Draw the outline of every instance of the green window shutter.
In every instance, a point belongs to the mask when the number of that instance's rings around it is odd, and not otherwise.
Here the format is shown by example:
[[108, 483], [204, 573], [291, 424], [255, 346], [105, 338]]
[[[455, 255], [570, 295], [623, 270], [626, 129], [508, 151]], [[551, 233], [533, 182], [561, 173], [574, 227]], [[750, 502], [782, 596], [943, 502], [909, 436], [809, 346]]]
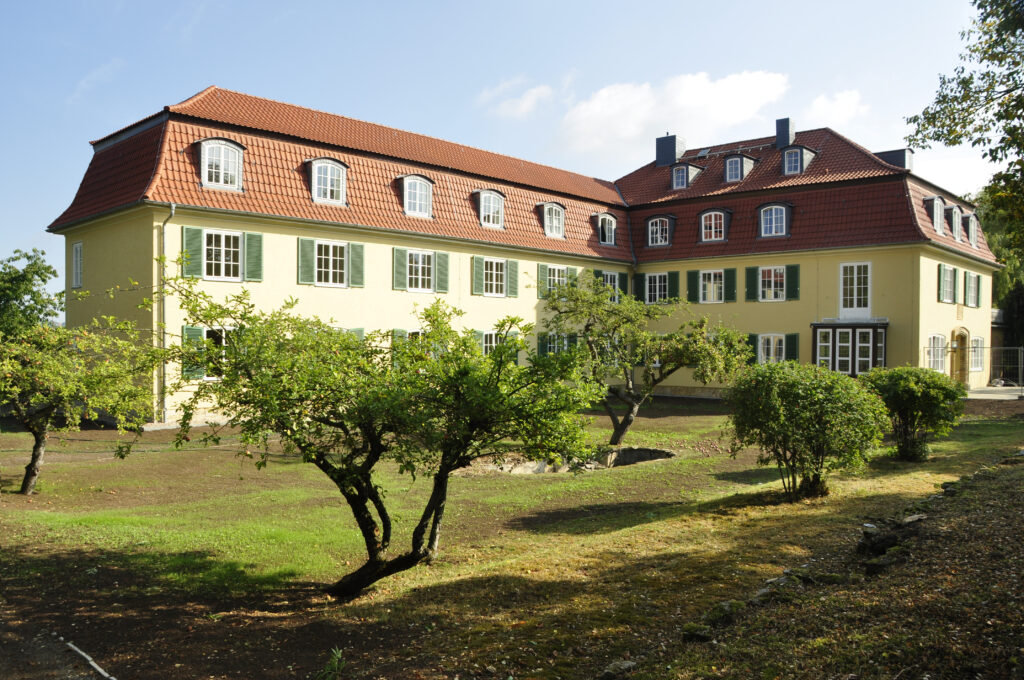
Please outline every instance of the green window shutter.
[[364, 287], [364, 245], [360, 243], [351, 243], [348, 245], [349, 269], [349, 286], [354, 287]]
[[434, 291], [440, 293], [445, 293], [449, 292], [449, 254], [446, 252], [435, 252], [434, 283]]
[[634, 297], [641, 302], [646, 302], [646, 274], [638, 273], [634, 275]]
[[484, 335], [485, 335], [484, 331], [475, 330], [473, 331], [475, 339], [482, 352], [483, 350]]
[[393, 248], [393, 290], [407, 290], [407, 276], [408, 254], [407, 249], [397, 248]]
[[788, 361], [799, 361], [799, 333], [791, 333], [784, 336], [784, 358]]
[[262, 234], [247, 232], [244, 235], [244, 280], [249, 281], [262, 281], [263, 275], [263, 259]]
[[737, 274], [735, 268], [729, 268], [724, 270], [724, 302], [737, 302]]
[[304, 238], [298, 238], [298, 284], [304, 284], [311, 285], [315, 283], [315, 243], [314, 239]]
[[471, 292], [472, 295], [483, 295], [484, 291], [484, 258], [479, 256], [473, 256], [471, 262], [472, 271]]
[[392, 329], [392, 343], [403, 341], [408, 338], [408, 331], [401, 329]]
[[785, 272], [786, 280], [785, 285], [785, 289], [786, 300], [799, 300], [800, 286], [800, 281], [799, 277], [800, 265], [786, 265]]
[[628, 294], [628, 273], [620, 272], [618, 275], [618, 287], [620, 292], [620, 296], [624, 296]]
[[548, 355], [548, 341], [547, 334], [540, 333], [537, 337], [537, 355], [542, 357]]
[[941, 303], [943, 300], [942, 294], [942, 290], [944, 275], [943, 277], [945, 265], [939, 264], [938, 267], [938, 276], [937, 299]]
[[953, 268], [953, 302], [958, 303], [962, 302], [962, 297], [959, 290], [959, 271], [957, 268]]
[[518, 260], [506, 260], [506, 297], [518, 297]]
[[199, 228], [188, 227], [182, 226], [182, 255], [184, 260], [182, 270], [182, 276], [187, 277], [201, 278], [203, 274], [204, 257], [203, 236], [203, 230]]
[[699, 302], [699, 270], [689, 270], [686, 272], [687, 288], [687, 301], [691, 303], [695, 303]]
[[547, 292], [548, 268], [547, 264], [537, 264], [537, 294], [538, 298], [543, 298]]
[[980, 307], [982, 297], [981, 294], [981, 289], [982, 279], [981, 275], [975, 275], [977, 280], [976, 292], [975, 307]]
[[964, 304], [969, 306], [973, 306], [973, 299], [968, 299], [967, 295], [968, 289], [968, 281], [973, 275], [969, 272], [964, 272], [963, 280], [962, 285], [962, 300]]
[[752, 356], [748, 360], [748, 364], [756, 364], [758, 360], [758, 334], [748, 334], [748, 342], [752, 351]]
[[759, 301], [759, 267], [745, 267], [745, 301]]
[[670, 271], [668, 274], [668, 298], [678, 298], [680, 294], [680, 279], [678, 271]]
[[363, 340], [365, 336], [364, 328], [353, 328], [347, 331], [351, 333], [358, 339]]
[[[182, 345], [189, 345], [202, 346], [205, 340], [205, 333], [202, 327], [191, 326], [185, 325], [182, 330]], [[191, 380], [204, 378], [205, 374], [204, 365], [199, 361], [194, 362], [184, 362], [181, 368], [183, 378]]]

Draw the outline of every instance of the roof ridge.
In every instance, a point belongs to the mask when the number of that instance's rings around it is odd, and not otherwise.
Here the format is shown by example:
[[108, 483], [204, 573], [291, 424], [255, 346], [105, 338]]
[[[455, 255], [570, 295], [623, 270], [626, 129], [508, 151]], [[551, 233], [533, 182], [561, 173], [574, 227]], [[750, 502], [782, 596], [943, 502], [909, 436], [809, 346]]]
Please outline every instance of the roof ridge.
[[[516, 156], [461, 143], [430, 135], [327, 111], [219, 87], [211, 86], [177, 104], [165, 107], [168, 111], [205, 120], [217, 120], [177, 109], [188, 104], [196, 103], [216, 92], [224, 92], [254, 100], [259, 100], [278, 105], [320, 114], [331, 118], [351, 121], [378, 129], [410, 135], [458, 148], [500, 157], [537, 167], [598, 182], [610, 190], [615, 188], [613, 181], [529, 160]], [[338, 146], [343, 145], [310, 138], [299, 134], [287, 133], [261, 128], [252, 128], [277, 134], [282, 134], [319, 143], [326, 143]], [[436, 162], [437, 166], [446, 167], [443, 162]], [[243, 127], [251, 127], [235, 123], [231, 123]], [[469, 172], [459, 168], [452, 168], [464, 172]], [[467, 174], [480, 174], [473, 171]], [[391, 154], [381, 153], [386, 156]]]
[[221, 90], [224, 88], [220, 88], [215, 85], [210, 85], [202, 90], [173, 105], [167, 105], [162, 108], [166, 111], [171, 111], [172, 107], [181, 106], [194, 101], [198, 101], [207, 96], [211, 92], [215, 90]]
[[829, 127], [825, 127], [821, 129], [833, 135], [869, 157], [869, 159], [886, 169], [897, 170], [908, 175], [911, 171], [906, 168], [888, 163], [877, 156], [877, 155], [858, 143]]

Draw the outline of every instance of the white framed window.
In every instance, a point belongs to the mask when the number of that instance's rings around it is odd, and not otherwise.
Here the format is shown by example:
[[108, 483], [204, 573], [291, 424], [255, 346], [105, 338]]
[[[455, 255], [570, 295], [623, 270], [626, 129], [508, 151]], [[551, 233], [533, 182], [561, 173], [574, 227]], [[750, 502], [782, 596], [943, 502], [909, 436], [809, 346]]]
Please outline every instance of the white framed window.
[[558, 286], [566, 284], [568, 280], [567, 267], [563, 266], [549, 266], [547, 270], [547, 281], [548, 291], [553, 290]]
[[885, 366], [885, 329], [877, 329], [875, 332], [876, 341], [875, 348], [875, 366]]
[[71, 288], [82, 288], [83, 255], [83, 242], [76, 242], [72, 244], [71, 253]]
[[979, 337], [972, 337], [970, 344], [970, 371], [977, 372], [984, 370], [984, 339]]
[[760, 233], [762, 237], [771, 236], [779, 236], [787, 234], [786, 211], [784, 206], [767, 206], [761, 209], [760, 214], [760, 222], [761, 226]]
[[648, 246], [668, 245], [669, 241], [669, 220], [666, 218], [654, 218], [648, 221]]
[[347, 287], [347, 258], [348, 250], [347, 243], [321, 240], [315, 240], [315, 246], [316, 258], [315, 285], [333, 287]]
[[725, 239], [725, 214], [720, 211], [710, 211], [702, 215], [701, 219], [702, 241], [720, 241]]
[[975, 248], [978, 248], [978, 220], [976, 215], [972, 214], [968, 216], [968, 237], [970, 245]]
[[780, 334], [762, 334], [758, 336], [758, 363], [777, 363], [784, 360], [785, 350], [784, 335]]
[[784, 174], [789, 175], [802, 173], [802, 152], [798, 149], [787, 149], [784, 154]]
[[613, 289], [610, 300], [615, 303], [619, 302], [618, 274], [615, 272], [602, 272], [602, 282]]
[[688, 170], [687, 166], [684, 165], [673, 168], [673, 189], [684, 189], [688, 187]]
[[[224, 349], [231, 341], [231, 335], [235, 329], [231, 327], [204, 328], [204, 339], [215, 348], [213, 358], [223, 358], [224, 354]], [[204, 378], [206, 380], [220, 380], [223, 375], [223, 371], [216, 360], [208, 362]]]
[[204, 278], [213, 280], [242, 281], [241, 261], [242, 255], [242, 233], [216, 230], [204, 230]]
[[743, 179], [743, 159], [740, 157], [731, 157], [726, 159], [725, 164], [725, 168], [726, 182], [737, 182]]
[[329, 159], [317, 159], [312, 162], [312, 198], [314, 202], [340, 205], [344, 205], [346, 201], [346, 168], [342, 163]]
[[872, 352], [873, 348], [872, 331], [869, 329], [856, 329], [856, 369], [858, 374], [868, 372], [872, 366]]
[[932, 219], [935, 232], [940, 235], [944, 233], [944, 202], [940, 197], [936, 196], [932, 200]]
[[564, 238], [564, 209], [559, 205], [553, 203], [549, 203], [544, 205], [544, 228], [546, 236], [553, 237]]
[[925, 359], [926, 367], [939, 371], [945, 371], [945, 362], [947, 350], [945, 335], [936, 334], [929, 337]]
[[551, 354], [556, 354], [567, 351], [569, 349], [568, 334], [551, 333], [547, 335], [547, 351]]
[[971, 307], [975, 307], [979, 306], [979, 290], [980, 276], [969, 272], [964, 272], [964, 283], [965, 289], [964, 304]]
[[869, 317], [871, 305], [870, 276], [871, 263], [845, 263], [840, 265], [840, 318]]
[[783, 301], [786, 299], [785, 290], [786, 285], [785, 276], [786, 269], [783, 265], [774, 267], [759, 267], [759, 301]]
[[226, 140], [207, 140], [201, 143], [202, 187], [241, 190], [242, 186], [242, 147]]
[[432, 214], [432, 183], [425, 178], [418, 176], [407, 176], [403, 179], [404, 201], [404, 209], [406, 214], [410, 216], [430, 218]]
[[407, 255], [408, 259], [407, 268], [407, 290], [415, 292], [433, 292], [433, 282], [434, 252], [428, 251], [409, 250]]
[[708, 271], [700, 271], [700, 303], [720, 303], [724, 302], [724, 270], [710, 270]]
[[498, 333], [495, 331], [483, 331], [481, 340], [483, 355], [488, 355], [496, 348], [499, 343], [498, 340]]
[[939, 284], [940, 290], [939, 297], [941, 302], [947, 303], [951, 303], [955, 302], [956, 268], [945, 265], [940, 265], [940, 280]]
[[950, 210], [951, 215], [951, 219], [950, 219], [953, 237], [958, 241], [962, 241], [962, 214], [959, 206], [953, 206]]
[[504, 297], [506, 294], [506, 260], [502, 259], [484, 258], [484, 296]]
[[836, 371], [846, 374], [850, 374], [852, 370], [853, 332], [851, 329], [837, 329], [836, 334]]
[[480, 221], [482, 226], [489, 227], [504, 228], [504, 197], [497, 193], [492, 191], [482, 191], [479, 196], [480, 206]]
[[606, 245], [615, 245], [616, 220], [612, 215], [606, 214], [598, 215], [598, 227], [599, 243]]
[[646, 286], [645, 303], [652, 304], [668, 299], [668, 273], [655, 273], [653, 274], [646, 274], [645, 278], [646, 282]]
[[818, 329], [816, 334], [817, 350], [816, 356], [817, 358], [817, 365], [826, 368], [832, 368], [832, 329]]

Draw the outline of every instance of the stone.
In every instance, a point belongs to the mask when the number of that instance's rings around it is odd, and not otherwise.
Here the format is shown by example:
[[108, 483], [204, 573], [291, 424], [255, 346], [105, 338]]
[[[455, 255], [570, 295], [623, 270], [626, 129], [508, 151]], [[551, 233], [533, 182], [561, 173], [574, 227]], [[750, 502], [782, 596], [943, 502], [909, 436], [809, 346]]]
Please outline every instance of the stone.
[[627, 660], [622, 660], [613, 662], [607, 666], [597, 678], [597, 680], [617, 680], [624, 677], [636, 669], [637, 665], [635, 662]]
[[927, 518], [927, 514], [916, 514], [905, 517], [900, 520], [900, 525], [904, 527], [914, 524], [923, 520]]

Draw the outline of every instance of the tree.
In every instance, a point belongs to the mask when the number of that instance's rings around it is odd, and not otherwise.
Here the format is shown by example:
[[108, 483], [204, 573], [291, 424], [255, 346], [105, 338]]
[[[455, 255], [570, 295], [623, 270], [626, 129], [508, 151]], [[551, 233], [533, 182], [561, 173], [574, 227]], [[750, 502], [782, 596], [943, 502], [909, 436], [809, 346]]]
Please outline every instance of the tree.
[[[351, 597], [382, 578], [436, 557], [450, 474], [482, 456], [503, 452], [514, 442], [526, 455], [543, 458], [583, 454], [582, 423], [577, 413], [595, 396], [568, 357], [543, 359], [530, 355], [525, 366], [515, 360], [527, 348], [521, 337], [531, 329], [517, 319], [506, 319], [498, 325], [499, 345], [486, 357], [471, 331], [458, 333], [451, 327], [456, 312], [437, 301], [421, 313], [422, 336], [404, 340], [376, 332], [363, 338], [293, 312], [294, 301], [274, 312], [257, 311], [245, 291], [220, 303], [196, 289], [193, 281], [175, 283], [190, 324], [222, 330], [223, 342], [186, 341], [172, 350], [185, 376], [177, 387], [193, 390], [183, 407], [178, 438], [182, 445], [202, 410], [211, 409], [238, 431], [243, 451], [264, 466], [270, 446], [276, 439], [327, 475], [345, 498], [362, 536], [367, 555], [366, 563], [327, 588], [334, 596]], [[408, 552], [390, 555], [393, 524], [383, 493], [375, 478], [378, 464], [393, 460], [402, 472], [431, 478], [431, 494], [414, 528]], [[218, 380], [189, 381], [202, 372], [216, 375]]]
[[13, 256], [0, 261], [0, 337], [14, 337], [36, 326], [49, 323], [63, 308], [63, 293], [47, 293], [46, 286], [49, 281], [57, 276], [57, 271], [44, 260], [44, 252], [34, 249], [30, 252], [15, 250]]
[[[22, 329], [18, 337], [0, 337], [0, 407], [33, 436], [34, 442], [30, 463], [26, 466], [20, 494], [33, 494], [43, 461], [47, 441], [51, 433], [77, 430], [83, 421], [104, 417], [113, 421], [119, 432], [132, 431], [138, 433], [152, 415], [152, 373], [156, 363], [156, 353], [143, 342], [132, 324], [105, 319], [88, 328], [70, 329], [40, 325]], [[129, 443], [119, 445], [118, 453], [122, 455], [131, 447]]]
[[968, 395], [963, 385], [946, 375], [927, 368], [904, 366], [892, 368], [876, 367], [859, 378], [882, 399], [888, 411], [896, 444], [895, 457], [909, 461], [924, 461], [928, 452], [928, 436], [947, 436], [963, 411], [963, 400]]
[[[692, 320], [665, 333], [650, 330], [650, 325], [679, 312], [684, 307], [675, 299], [649, 305], [631, 297], [622, 295], [595, 276], [583, 276], [576, 282], [551, 289], [545, 296], [547, 337], [575, 338], [579, 344], [585, 371], [591, 381], [605, 384], [605, 394], [601, 402], [614, 425], [609, 445], [619, 445], [633, 423], [641, 407], [650, 397], [657, 386], [682, 368], [692, 369], [694, 379], [704, 384], [714, 381], [725, 382], [749, 359], [750, 351], [747, 336], [725, 326], [711, 324], [706, 317]], [[615, 407], [626, 408], [621, 417]]]
[[906, 118], [915, 129], [906, 141], [913, 146], [927, 149], [931, 140], [955, 146], [967, 142], [982, 149], [983, 156], [996, 163], [1005, 163], [1005, 167], [994, 175], [991, 185], [993, 203], [1006, 210], [1014, 225], [1009, 235], [1010, 245], [1019, 251], [1024, 250], [1024, 160], [1024, 8], [1018, 0], [972, 0], [978, 14], [969, 28], [960, 34], [966, 43], [953, 76], [942, 75], [934, 101], [919, 114]]
[[1017, 283], [1024, 283], [1024, 253], [1010, 247], [1010, 234], [1022, 229], [1021, 225], [1013, 223], [1007, 210], [1000, 207], [997, 199], [998, 187], [989, 184], [971, 200], [976, 204], [978, 216], [984, 226], [985, 237], [990, 249], [1005, 267], [992, 274], [992, 303], [994, 307], [1005, 309], [1008, 302], [1009, 293]]
[[727, 394], [733, 429], [733, 456], [744, 446], [757, 445], [761, 450], [758, 460], [759, 465], [775, 464], [778, 468], [785, 492], [790, 499], [827, 495], [827, 476], [830, 471], [855, 465], [880, 441], [886, 416], [885, 408], [879, 397], [853, 378], [818, 366], [788, 362], [753, 365], [741, 373]]

